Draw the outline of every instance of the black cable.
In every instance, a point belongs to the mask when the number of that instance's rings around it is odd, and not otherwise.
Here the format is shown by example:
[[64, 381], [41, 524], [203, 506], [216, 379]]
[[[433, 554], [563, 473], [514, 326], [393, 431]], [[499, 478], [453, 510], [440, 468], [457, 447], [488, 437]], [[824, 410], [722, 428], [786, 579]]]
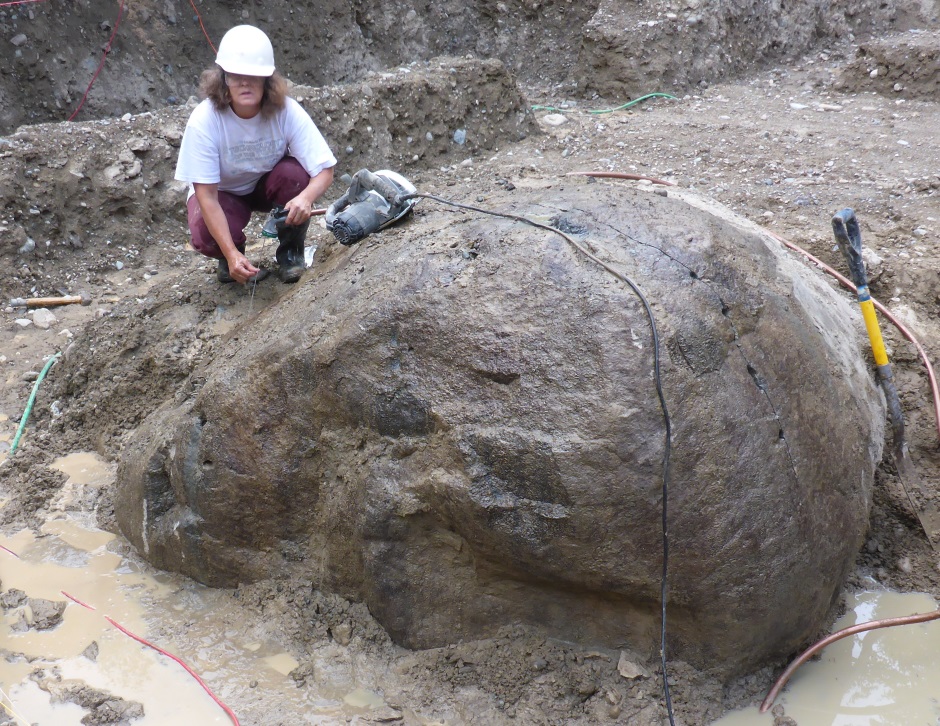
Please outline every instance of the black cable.
[[675, 726], [667, 672], [666, 645], [666, 612], [668, 569], [668, 523], [667, 512], [668, 490], [671, 455], [671, 421], [663, 392], [660, 365], [660, 342], [651, 306], [642, 292], [633, 280], [601, 260], [566, 233], [550, 225], [540, 223], [521, 216], [498, 212], [455, 202], [428, 193], [415, 193], [400, 197], [397, 201], [403, 202], [415, 198], [426, 198], [451, 206], [481, 213], [510, 219], [558, 234], [577, 250], [630, 287], [643, 304], [650, 324], [654, 358], [654, 377], [657, 394], [663, 414], [665, 426], [662, 485], [662, 526], [663, 560], [661, 580], [661, 647], [660, 651], [663, 679], [663, 689], [670, 726]]

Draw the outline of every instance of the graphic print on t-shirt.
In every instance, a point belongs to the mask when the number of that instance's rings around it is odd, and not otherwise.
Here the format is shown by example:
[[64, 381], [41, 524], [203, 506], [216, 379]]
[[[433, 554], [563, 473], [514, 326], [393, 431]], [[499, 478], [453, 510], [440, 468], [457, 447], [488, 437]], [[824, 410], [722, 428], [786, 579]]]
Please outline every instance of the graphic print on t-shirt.
[[225, 150], [225, 165], [233, 172], [264, 172], [270, 170], [284, 155], [286, 144], [282, 139], [260, 139], [258, 140], [247, 141], [231, 146]]

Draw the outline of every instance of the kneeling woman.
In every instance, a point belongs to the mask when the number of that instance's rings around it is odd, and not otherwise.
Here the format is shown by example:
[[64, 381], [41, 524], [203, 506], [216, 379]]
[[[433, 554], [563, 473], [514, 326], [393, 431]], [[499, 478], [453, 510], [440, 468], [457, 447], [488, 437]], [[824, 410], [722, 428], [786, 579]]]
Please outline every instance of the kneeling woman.
[[245, 229], [253, 211], [269, 211], [275, 206], [283, 206], [288, 213], [285, 222], [278, 225], [278, 247], [275, 255], [280, 279], [285, 283], [299, 280], [304, 268], [304, 242], [314, 204], [332, 183], [335, 158], [310, 116], [287, 94], [287, 83], [275, 70], [272, 44], [263, 30], [242, 24], [229, 30], [220, 42], [215, 66], [203, 72], [199, 89], [205, 98], [190, 115], [181, 144], [175, 178], [192, 184], [186, 204], [193, 247], [204, 255], [218, 259], [217, 278], [222, 282], [259, 280], [266, 272], [252, 265], [245, 256]]

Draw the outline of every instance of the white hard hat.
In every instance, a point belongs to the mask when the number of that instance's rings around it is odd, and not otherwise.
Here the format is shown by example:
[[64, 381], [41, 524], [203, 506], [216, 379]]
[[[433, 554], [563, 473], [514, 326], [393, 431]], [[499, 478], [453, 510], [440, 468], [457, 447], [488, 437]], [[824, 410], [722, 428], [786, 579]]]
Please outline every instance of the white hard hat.
[[248, 25], [241, 25], [232, 28], [224, 35], [219, 45], [216, 62], [223, 70], [229, 73], [241, 75], [270, 77], [275, 71], [273, 48], [269, 39], [263, 31], [256, 27]]

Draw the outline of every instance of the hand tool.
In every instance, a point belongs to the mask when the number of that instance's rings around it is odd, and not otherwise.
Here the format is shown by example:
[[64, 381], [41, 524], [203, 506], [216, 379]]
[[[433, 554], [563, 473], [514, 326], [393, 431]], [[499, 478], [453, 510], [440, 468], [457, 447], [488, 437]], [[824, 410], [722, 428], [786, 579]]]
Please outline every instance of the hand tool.
[[[857, 289], [857, 295], [865, 323], [882, 387], [885, 395], [893, 433], [893, 452], [899, 480], [911, 505], [921, 524], [931, 546], [935, 548], [940, 537], [940, 512], [922, 487], [910, 456], [905, 436], [903, 415], [897, 390], [893, 381], [892, 371], [869, 290], [862, 252], [861, 233], [854, 211], [847, 207], [832, 217], [832, 227], [837, 243], [847, 262], [851, 278]], [[912, 490], [919, 495], [916, 500], [912, 495]]]
[[92, 301], [91, 296], [87, 293], [83, 292], [77, 295], [67, 295], [59, 297], [12, 298], [9, 304], [14, 307], [24, 307], [31, 308], [48, 307], [71, 304], [80, 304], [84, 306], [90, 305]]

